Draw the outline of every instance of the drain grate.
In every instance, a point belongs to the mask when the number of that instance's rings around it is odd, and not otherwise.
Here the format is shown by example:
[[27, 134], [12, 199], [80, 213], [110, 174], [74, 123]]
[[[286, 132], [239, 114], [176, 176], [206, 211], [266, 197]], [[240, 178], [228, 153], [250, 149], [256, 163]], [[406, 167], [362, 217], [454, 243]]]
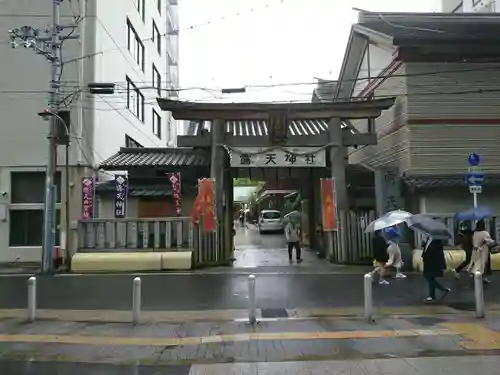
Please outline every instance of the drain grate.
[[462, 311], [474, 311], [475, 309], [475, 303], [473, 302], [450, 302], [446, 305], [454, 309]]
[[288, 317], [288, 313], [286, 309], [282, 308], [269, 308], [267, 309], [261, 309], [261, 312], [262, 318], [284, 318]]

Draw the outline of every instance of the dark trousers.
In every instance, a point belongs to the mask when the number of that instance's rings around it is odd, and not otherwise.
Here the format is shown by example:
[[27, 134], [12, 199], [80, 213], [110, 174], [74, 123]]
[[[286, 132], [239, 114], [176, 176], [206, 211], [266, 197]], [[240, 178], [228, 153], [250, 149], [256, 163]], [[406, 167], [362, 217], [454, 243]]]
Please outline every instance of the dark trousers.
[[458, 273], [462, 271], [471, 261], [473, 249], [471, 247], [470, 249], [466, 249], [464, 250], [466, 255], [466, 257], [464, 261], [457, 267], [455, 271]]
[[296, 252], [296, 258], [297, 260], [301, 259], [301, 252], [300, 243], [298, 242], [288, 242], [288, 250], [289, 258], [291, 261], [293, 254], [293, 248], [295, 248]]
[[428, 283], [429, 293], [429, 297], [433, 298], [431, 299], [436, 299], [436, 289], [441, 291], [444, 292], [448, 290], [440, 284], [436, 279], [435, 277], [425, 276], [426, 279]]
[[491, 263], [491, 252], [490, 254], [489, 252], [488, 257], [485, 267], [485, 276], [490, 276], [492, 274]]

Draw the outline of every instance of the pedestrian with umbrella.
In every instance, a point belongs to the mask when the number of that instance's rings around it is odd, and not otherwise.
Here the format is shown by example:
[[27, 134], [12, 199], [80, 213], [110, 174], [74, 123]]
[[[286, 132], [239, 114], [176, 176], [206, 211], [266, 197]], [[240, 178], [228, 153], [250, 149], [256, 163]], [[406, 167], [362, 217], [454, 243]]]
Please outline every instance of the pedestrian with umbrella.
[[484, 275], [483, 280], [486, 283], [491, 283], [491, 280], [487, 277], [491, 275], [491, 258], [490, 249], [495, 243], [486, 229], [485, 221], [482, 219], [477, 222], [475, 231], [474, 232], [472, 240], [473, 244], [473, 251], [471, 263], [469, 268], [469, 272], [474, 273], [478, 271]]
[[473, 248], [472, 252], [471, 261], [468, 268], [469, 272], [474, 273], [475, 271], [479, 271], [487, 277], [483, 277], [483, 282], [488, 283], [492, 283], [488, 276], [491, 275], [491, 248], [495, 243], [491, 238], [490, 234], [486, 230], [484, 219], [492, 217], [493, 215], [491, 208], [484, 206], [479, 206], [477, 207], [473, 207], [455, 214], [455, 219], [461, 221], [476, 221], [476, 228], [474, 231], [472, 238], [472, 244]]
[[372, 241], [372, 245], [374, 253], [374, 258], [376, 262], [375, 270], [373, 270], [372, 275], [379, 274], [379, 284], [385, 285], [389, 283], [384, 279], [386, 264], [389, 259], [388, 250], [387, 252], [388, 245], [386, 239], [385, 239], [381, 230], [377, 230], [374, 234]]
[[[381, 216], [369, 224], [365, 229], [365, 233], [375, 232], [375, 236], [373, 240], [374, 250], [374, 256], [378, 264], [372, 274], [379, 273], [380, 277], [379, 284], [388, 284], [387, 280], [384, 279], [383, 276], [387, 267], [394, 266], [396, 269], [396, 278], [405, 278], [406, 276], [399, 271], [402, 266], [402, 261], [401, 252], [398, 243], [398, 239], [402, 236], [396, 226], [406, 221], [404, 220], [413, 214], [406, 211], [400, 210], [393, 210]], [[385, 251], [383, 250], [385, 246]]]
[[423, 301], [430, 303], [436, 301], [436, 290], [442, 291], [441, 299], [445, 298], [451, 290], [438, 282], [437, 278], [442, 277], [446, 268], [446, 262], [444, 252], [444, 245], [443, 240], [451, 237], [451, 234], [446, 226], [441, 222], [426, 215], [416, 214], [406, 219], [407, 226], [411, 229], [426, 234], [427, 238], [423, 243], [422, 262], [423, 260], [423, 275], [428, 284], [429, 292], [428, 297]]
[[403, 279], [407, 277], [400, 271], [403, 265], [401, 251], [398, 243], [401, 237], [401, 234], [397, 227], [391, 227], [384, 230], [384, 235], [388, 242], [387, 252], [389, 258], [385, 265], [385, 268], [393, 266], [396, 270], [395, 279]]
[[443, 241], [429, 236], [425, 243], [422, 255], [423, 265], [423, 277], [427, 280], [429, 291], [429, 296], [424, 301], [428, 303], [435, 302], [436, 300], [436, 290], [442, 291], [441, 299], [445, 298], [451, 290], [451, 289], [445, 287], [440, 283], [438, 282], [437, 278], [442, 277], [446, 268], [446, 263], [444, 253], [444, 248]]

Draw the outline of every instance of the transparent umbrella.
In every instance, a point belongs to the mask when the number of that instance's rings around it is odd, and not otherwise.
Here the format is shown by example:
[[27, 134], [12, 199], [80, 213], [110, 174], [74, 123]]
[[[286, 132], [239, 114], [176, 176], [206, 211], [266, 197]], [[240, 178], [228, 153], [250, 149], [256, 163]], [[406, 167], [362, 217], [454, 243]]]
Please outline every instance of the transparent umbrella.
[[406, 221], [412, 214], [406, 211], [400, 210], [395, 210], [387, 213], [377, 219], [373, 221], [366, 227], [365, 231], [366, 233], [373, 232], [380, 230], [400, 224]]
[[388, 212], [384, 215], [382, 216], [386, 216], [391, 218], [396, 219], [406, 220], [408, 217], [412, 216], [412, 213], [402, 210], [394, 210]]

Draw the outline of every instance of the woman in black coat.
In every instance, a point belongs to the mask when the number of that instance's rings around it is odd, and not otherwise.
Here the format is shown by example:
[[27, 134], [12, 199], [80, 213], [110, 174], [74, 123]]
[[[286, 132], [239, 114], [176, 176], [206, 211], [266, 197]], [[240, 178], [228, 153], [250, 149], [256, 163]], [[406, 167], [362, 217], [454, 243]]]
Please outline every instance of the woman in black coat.
[[389, 258], [387, 250], [388, 245], [386, 240], [382, 235], [381, 231], [376, 231], [373, 238], [372, 243], [374, 254], [374, 258], [377, 264], [372, 274], [379, 273], [379, 284], [385, 285], [389, 283], [384, 279], [385, 269], [385, 265]]
[[450, 289], [443, 286], [436, 280], [438, 277], [442, 277], [445, 269], [446, 269], [446, 265], [443, 242], [437, 239], [428, 238], [423, 247], [423, 251], [422, 255], [423, 261], [423, 277], [427, 280], [429, 288], [429, 295], [425, 300], [425, 302], [434, 302], [436, 299], [436, 289], [443, 293], [441, 299], [445, 298], [450, 291]]

